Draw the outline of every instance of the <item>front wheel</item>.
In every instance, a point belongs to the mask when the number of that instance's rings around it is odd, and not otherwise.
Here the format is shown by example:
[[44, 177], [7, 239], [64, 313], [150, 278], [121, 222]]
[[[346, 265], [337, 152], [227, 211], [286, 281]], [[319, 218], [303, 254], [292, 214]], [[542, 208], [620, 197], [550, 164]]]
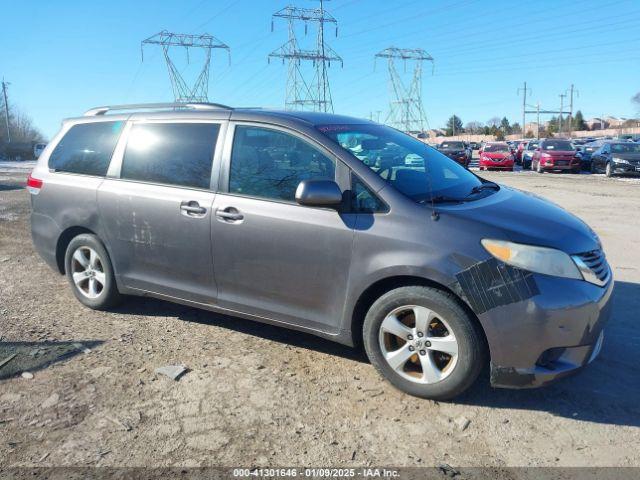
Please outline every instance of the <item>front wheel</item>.
[[98, 310], [104, 310], [117, 305], [121, 301], [122, 297], [117, 288], [113, 270], [107, 251], [99, 239], [94, 234], [81, 234], [72, 239], [67, 248], [65, 258], [65, 272], [74, 294], [81, 303], [90, 308]]
[[609, 178], [613, 176], [613, 174], [611, 166], [611, 162], [607, 162], [605, 169], [605, 173], [606, 177], [610, 177]]
[[479, 326], [451, 295], [433, 288], [416, 286], [398, 288], [383, 295], [372, 305], [366, 316], [363, 328], [364, 345], [369, 359], [378, 372], [392, 384], [404, 392], [414, 396], [436, 400], [446, 400], [459, 395], [474, 383], [484, 366], [486, 353], [482, 334]]

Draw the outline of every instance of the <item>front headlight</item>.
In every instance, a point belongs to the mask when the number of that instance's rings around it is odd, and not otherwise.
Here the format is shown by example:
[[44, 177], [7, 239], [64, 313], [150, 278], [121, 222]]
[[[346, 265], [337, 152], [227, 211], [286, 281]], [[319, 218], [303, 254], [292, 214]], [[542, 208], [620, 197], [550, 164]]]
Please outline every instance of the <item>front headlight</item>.
[[493, 256], [499, 260], [509, 265], [533, 272], [555, 276], [582, 280], [583, 277], [575, 263], [567, 253], [556, 249], [515, 243], [506, 241], [489, 239], [484, 239], [480, 242], [486, 250]]
[[616, 163], [621, 164], [629, 164], [631, 163], [627, 160], [621, 158], [613, 157], [613, 161]]

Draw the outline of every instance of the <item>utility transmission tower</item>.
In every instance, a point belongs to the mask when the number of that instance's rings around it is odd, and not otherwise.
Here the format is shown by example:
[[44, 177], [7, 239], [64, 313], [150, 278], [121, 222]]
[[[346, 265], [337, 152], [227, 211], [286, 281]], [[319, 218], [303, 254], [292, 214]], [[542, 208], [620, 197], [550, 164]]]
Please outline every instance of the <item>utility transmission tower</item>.
[[522, 127], [521, 125], [522, 138], [524, 138], [526, 133], [525, 131], [526, 115], [526, 111], [527, 105], [526, 101], [527, 99], [527, 95], [531, 95], [531, 89], [527, 87], [527, 82], [525, 81], [522, 89], [517, 89], [517, 93], [523, 92], [522, 115]]
[[578, 96], [579, 96], [579, 92], [574, 88], [574, 84], [571, 84], [569, 91], [570, 102], [569, 117], [569, 137], [573, 136], [572, 135], [573, 125], [573, 114], [574, 110], [573, 109], [574, 105], [573, 100], [574, 102], [574, 93]]
[[[273, 14], [272, 19], [272, 32], [274, 27], [274, 20], [279, 18], [287, 21], [289, 38], [287, 42], [269, 54], [268, 59], [279, 58], [288, 62], [288, 72], [285, 102], [285, 109], [290, 110], [308, 110], [326, 112], [333, 112], [333, 107], [328, 75], [328, 68], [333, 60], [343, 65], [343, 60], [325, 41], [325, 24], [333, 24], [335, 28], [335, 33], [337, 37], [337, 20], [330, 14], [324, 10], [324, 1], [320, 0], [319, 9], [300, 8], [290, 5]], [[308, 23], [317, 24], [316, 44], [314, 48], [308, 49], [301, 48], [296, 35], [296, 25], [303, 21], [305, 34], [308, 32]], [[309, 76], [304, 74], [303, 61], [311, 61], [314, 68], [313, 77], [309, 81]]]
[[9, 110], [7, 95], [7, 87], [9, 83], [4, 81], [3, 77], [2, 84], [2, 88], [4, 103], [5, 118], [7, 137], [7, 143], [11, 143], [10, 129]]
[[[159, 45], [162, 49], [168, 70], [174, 96], [176, 102], [208, 102], [208, 94], [210, 63], [213, 49], [225, 49], [230, 59], [230, 48], [218, 39], [208, 34], [197, 35], [172, 33], [164, 30], [144, 40], [141, 45], [142, 57], [144, 61], [144, 45]], [[188, 63], [190, 50], [195, 48], [204, 50], [204, 63], [195, 81], [190, 86], [171, 58], [171, 47], [183, 47], [186, 53]]]
[[563, 116], [562, 118], [563, 113], [564, 103], [564, 98], [568, 95], [564, 94], [559, 94], [560, 100], [560, 107], [559, 126], [559, 133], [562, 134], [562, 126]]
[[[388, 116], [384, 122], [394, 127], [407, 132], [414, 131], [424, 132], [428, 122], [422, 103], [422, 67], [424, 61], [431, 62], [433, 68], [434, 58], [422, 49], [402, 49], [394, 47], [389, 47], [376, 54], [374, 60], [378, 58], [386, 58], [388, 63], [390, 93], [391, 97]], [[413, 77], [408, 87], [403, 81], [396, 68], [395, 60], [402, 60], [406, 71], [407, 62], [414, 62]]]

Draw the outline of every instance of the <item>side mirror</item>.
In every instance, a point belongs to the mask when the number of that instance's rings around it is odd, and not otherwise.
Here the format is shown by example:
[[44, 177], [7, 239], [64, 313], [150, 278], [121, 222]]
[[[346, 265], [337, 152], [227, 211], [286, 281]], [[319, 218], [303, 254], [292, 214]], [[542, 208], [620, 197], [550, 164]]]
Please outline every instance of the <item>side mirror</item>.
[[305, 206], [316, 207], [331, 207], [336, 208], [342, 204], [342, 192], [336, 182], [331, 180], [310, 179], [301, 181], [296, 189], [295, 198], [298, 204]]

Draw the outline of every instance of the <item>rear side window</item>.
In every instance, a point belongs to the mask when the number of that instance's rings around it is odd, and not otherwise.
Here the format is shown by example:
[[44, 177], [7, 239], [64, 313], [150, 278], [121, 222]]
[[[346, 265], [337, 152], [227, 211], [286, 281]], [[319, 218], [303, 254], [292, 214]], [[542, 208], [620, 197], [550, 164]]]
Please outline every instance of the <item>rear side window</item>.
[[78, 124], [74, 126], [67, 132], [51, 154], [49, 160], [49, 168], [57, 171], [96, 176], [105, 176], [115, 147], [124, 124], [121, 120], [113, 122], [101, 122]]
[[147, 124], [134, 124], [130, 132], [122, 164], [121, 178], [156, 183], [207, 189], [210, 188], [210, 180], [214, 153], [220, 125], [209, 123], [151, 123]]
[[243, 195], [295, 202], [295, 191], [301, 181], [307, 179], [335, 179], [335, 162], [305, 141], [295, 136], [279, 131], [262, 128], [238, 125], [235, 129], [229, 176], [229, 192]]

